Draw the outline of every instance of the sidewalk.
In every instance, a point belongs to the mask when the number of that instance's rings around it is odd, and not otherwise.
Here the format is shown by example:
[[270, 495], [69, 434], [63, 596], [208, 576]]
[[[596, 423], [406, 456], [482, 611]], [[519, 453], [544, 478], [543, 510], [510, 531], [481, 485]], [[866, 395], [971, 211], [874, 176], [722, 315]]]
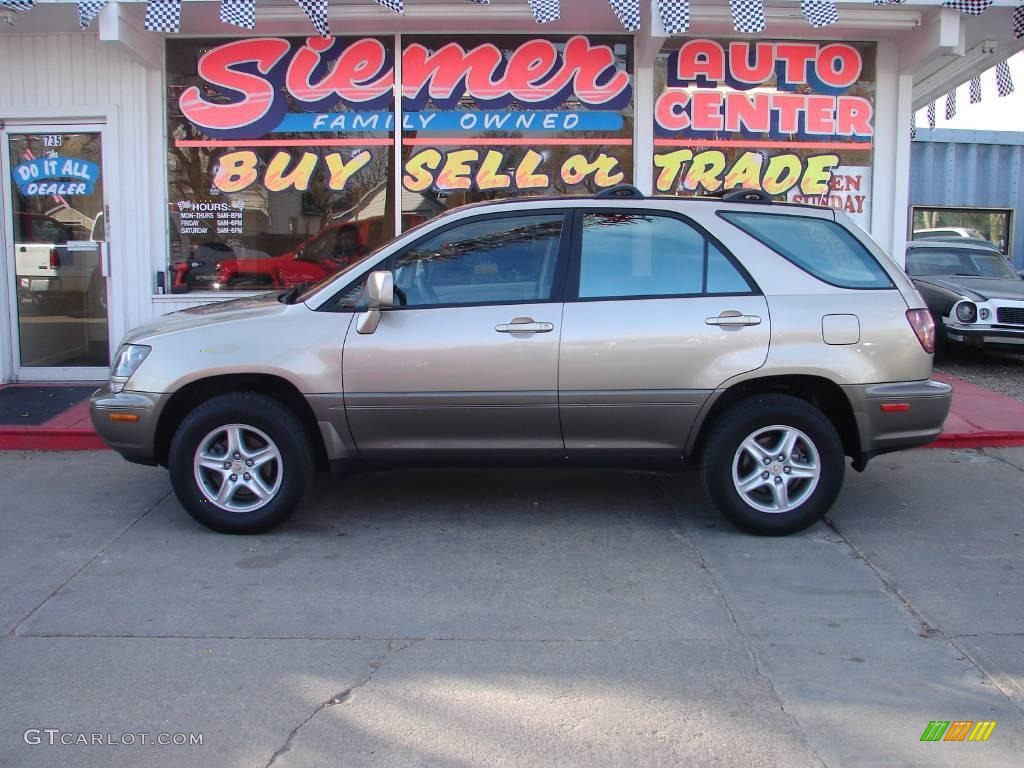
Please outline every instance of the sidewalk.
[[[943, 434], [928, 447], [955, 448], [1003, 447], [1024, 445], [1024, 402], [975, 385], [957, 377], [935, 374], [934, 378], [950, 384], [955, 388], [952, 409], [945, 423]], [[96, 450], [106, 448], [90, 424], [87, 401], [82, 401], [38, 426], [0, 426], [0, 450]]]

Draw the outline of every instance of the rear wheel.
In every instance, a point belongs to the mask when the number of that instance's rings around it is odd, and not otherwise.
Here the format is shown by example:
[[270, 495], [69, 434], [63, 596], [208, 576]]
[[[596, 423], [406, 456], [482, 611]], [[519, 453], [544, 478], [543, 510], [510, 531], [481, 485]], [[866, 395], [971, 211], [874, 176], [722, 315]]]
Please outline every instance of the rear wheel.
[[189, 414], [176, 431], [169, 451], [169, 468], [173, 489], [182, 506], [201, 524], [219, 532], [242, 534], [263, 532], [280, 523], [292, 513], [308, 490], [312, 479], [313, 456], [305, 429], [293, 412], [276, 400], [258, 393], [234, 393], [216, 397], [204, 403]]
[[743, 401], [724, 413], [713, 426], [703, 458], [702, 471], [706, 491], [713, 504], [727, 519], [744, 530], [763, 535], [783, 535], [804, 529], [820, 519], [831, 507], [838, 495], [845, 472], [844, 452], [840, 438], [830, 421], [815, 407], [796, 397], [772, 394], [757, 396]]

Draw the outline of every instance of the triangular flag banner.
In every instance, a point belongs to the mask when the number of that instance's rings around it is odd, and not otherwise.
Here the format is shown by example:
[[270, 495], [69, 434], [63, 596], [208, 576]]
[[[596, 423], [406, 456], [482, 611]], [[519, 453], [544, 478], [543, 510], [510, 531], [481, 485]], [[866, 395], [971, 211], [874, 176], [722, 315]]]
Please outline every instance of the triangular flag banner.
[[1014, 91], [1014, 85], [1010, 69], [1007, 61], [1003, 60], [997, 64], [995, 70], [996, 78], [997, 92], [1000, 97], [1008, 95]]
[[96, 17], [107, 2], [107, 0], [78, 0], [78, 11], [80, 27], [84, 31]]
[[640, 0], [609, 0], [611, 6], [616, 16], [627, 31], [635, 31], [639, 29], [641, 16], [640, 5]]
[[927, 117], [929, 128], [934, 129], [936, 126], [936, 107], [934, 102], [930, 102], [927, 108]]
[[946, 0], [943, 5], [954, 9], [966, 14], [978, 16], [983, 13], [986, 9], [992, 5], [993, 0]]
[[0, 0], [0, 6], [9, 8], [9, 9], [17, 11], [24, 11], [31, 10], [34, 4], [34, 0]]
[[535, 20], [539, 23], [545, 23], [558, 20], [560, 17], [560, 0], [528, 0], [531, 9]]
[[911, 116], [910, 135], [912, 139], [916, 138], [916, 113], [911, 112]]
[[220, 13], [220, 22], [229, 24], [246, 29], [252, 30], [255, 25], [255, 0], [221, 0]]
[[957, 97], [956, 90], [952, 89], [946, 94], [945, 109], [945, 119], [950, 120], [956, 115], [957, 109]]
[[1024, 38], [1024, 2], [1015, 9], [1013, 16], [1013, 30], [1015, 38], [1018, 39]]
[[755, 33], [763, 31], [767, 25], [762, 0], [730, 0], [731, 13], [734, 27], [737, 31], [745, 33]]
[[981, 88], [981, 81], [980, 76], [975, 76], [970, 80], [969, 89], [969, 99], [971, 104], [980, 103], [982, 99]]
[[404, 12], [403, 0], [374, 0], [377, 4], [389, 9], [400, 14]]
[[873, 5], [884, 5], [903, 4], [907, 0], [873, 0]]
[[688, 31], [690, 23], [689, 6], [689, 0], [656, 0], [660, 19], [666, 32], [670, 35]]
[[143, 25], [146, 30], [170, 33], [176, 33], [180, 30], [181, 0], [149, 0]]
[[489, 4], [490, 0], [468, 0], [471, 2], [475, 2], [481, 4]]
[[305, 13], [321, 37], [325, 38], [330, 37], [330, 33], [327, 18], [327, 0], [295, 0], [296, 3]]
[[812, 27], [819, 28], [838, 22], [838, 12], [834, 0], [802, 0], [801, 5], [805, 17]]

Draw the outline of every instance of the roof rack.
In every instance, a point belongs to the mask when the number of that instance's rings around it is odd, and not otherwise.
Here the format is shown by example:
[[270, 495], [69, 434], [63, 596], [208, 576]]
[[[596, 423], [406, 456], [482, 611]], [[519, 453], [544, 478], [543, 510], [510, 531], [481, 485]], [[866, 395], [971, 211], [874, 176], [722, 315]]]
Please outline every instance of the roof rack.
[[773, 197], [761, 189], [751, 188], [735, 188], [731, 189], [721, 189], [706, 196], [719, 198], [724, 202], [765, 203], [769, 204], [773, 202]]
[[639, 189], [630, 184], [620, 184], [601, 190], [594, 195], [595, 199], [617, 198], [626, 199], [643, 199], [644, 196]]

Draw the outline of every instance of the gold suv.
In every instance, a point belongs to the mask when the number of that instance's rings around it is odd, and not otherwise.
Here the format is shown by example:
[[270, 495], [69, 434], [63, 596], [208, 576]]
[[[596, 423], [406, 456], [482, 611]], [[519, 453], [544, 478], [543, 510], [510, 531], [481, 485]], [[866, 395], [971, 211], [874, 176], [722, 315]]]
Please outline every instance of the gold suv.
[[717, 508], [739, 527], [762, 534], [786, 534], [813, 524], [831, 507], [841, 488], [846, 456], [859, 471], [877, 454], [927, 443], [939, 435], [950, 404], [950, 387], [930, 380], [935, 327], [923, 301], [900, 267], [843, 213], [824, 208], [774, 203], [761, 192], [737, 189], [719, 198], [647, 198], [625, 186], [587, 198], [530, 199], [465, 206], [422, 225], [315, 286], [178, 312], [130, 332], [117, 353], [109, 384], [92, 396], [92, 422], [108, 444], [131, 461], [168, 466], [176, 496], [191, 515], [209, 528], [232, 533], [263, 532], [297, 509], [317, 470], [431, 462], [601, 464], [672, 468], [699, 462], [706, 492]]

